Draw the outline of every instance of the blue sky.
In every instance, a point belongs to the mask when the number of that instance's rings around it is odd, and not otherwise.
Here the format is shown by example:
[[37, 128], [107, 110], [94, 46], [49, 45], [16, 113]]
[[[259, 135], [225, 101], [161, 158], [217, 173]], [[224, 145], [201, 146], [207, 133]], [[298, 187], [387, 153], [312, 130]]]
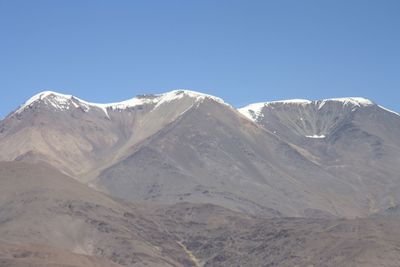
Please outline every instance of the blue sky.
[[0, 0], [0, 117], [4, 116], [34, 94], [44, 90], [51, 90], [74, 95], [92, 102], [112, 102], [127, 99], [142, 93], [158, 93], [180, 88], [186, 88], [219, 96], [236, 107], [255, 102], [293, 98], [317, 99], [334, 97], [363, 96], [396, 111], [400, 111], [400, 1], [394, 0], [290, 0], [209, 0], [167, 0], [118, 1], [84, 0], [52, 1], [36, 0]]

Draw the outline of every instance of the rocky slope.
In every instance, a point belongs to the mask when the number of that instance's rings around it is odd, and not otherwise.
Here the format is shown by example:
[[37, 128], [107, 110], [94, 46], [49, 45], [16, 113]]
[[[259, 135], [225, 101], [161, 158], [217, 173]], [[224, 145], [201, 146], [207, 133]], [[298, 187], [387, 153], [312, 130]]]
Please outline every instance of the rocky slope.
[[122, 203], [94, 190], [51, 168], [41, 165], [16, 162], [0, 162], [0, 266], [193, 266], [192, 261], [179, 244], [175, 236], [168, 233], [161, 229], [157, 223], [147, 218], [141, 212], [139, 208], [131, 204]]
[[[164, 94], [139, 96], [129, 100], [117, 103], [103, 104], [90, 103], [70, 95], [64, 95], [53, 92], [43, 92], [34, 96], [0, 122], [0, 148], [3, 152], [0, 156], [0, 160], [19, 160], [37, 162], [45, 162], [82, 181], [96, 175], [98, 169], [118, 161], [122, 157], [129, 153], [135, 145], [142, 142], [175, 120], [189, 108], [207, 98], [207, 95], [181, 91], [174, 91]], [[223, 101], [217, 98], [210, 97], [215, 101]]]
[[298, 100], [270, 102], [255, 104], [240, 109], [240, 111], [265, 129], [273, 132], [283, 139], [291, 142], [301, 149], [306, 150], [319, 166], [332, 175], [341, 179], [351, 188], [365, 196], [361, 201], [370, 214], [399, 203], [399, 190], [400, 138], [400, 115], [384, 108], [366, 99], [360, 98], [345, 98], [343, 99], [331, 99], [318, 101]]
[[347, 220], [343, 219], [281, 218], [262, 219], [235, 212], [211, 205], [195, 205], [187, 203], [182, 203], [171, 207], [158, 209], [155, 214], [169, 230], [169, 232], [180, 237], [186, 248], [190, 250], [201, 266], [207, 267], [222, 266], [272, 266], [287, 267], [291, 266], [308, 267], [312, 266], [325, 267], [353, 267], [398, 266], [400, 259], [400, 232], [398, 227], [399, 217], [393, 216]]
[[35, 96], [0, 122], [0, 159], [30, 162], [44, 162], [75, 178], [109, 194], [132, 201], [151, 201], [155, 203], [178, 203], [184, 201], [196, 203], [211, 203], [235, 210], [267, 217], [288, 216], [325, 218], [335, 216], [352, 218], [365, 217], [398, 204], [400, 199], [399, 189], [400, 143], [397, 138], [400, 133], [400, 116], [362, 98], [331, 99], [318, 101], [296, 100], [256, 104], [237, 110], [215, 97], [191, 91], [179, 90], [157, 95], [140, 96], [124, 102], [108, 104], [95, 104], [70, 96], [47, 92]]
[[399, 216], [392, 210], [388, 213], [368, 218], [350, 220], [333, 218], [320, 219], [310, 218], [264, 218], [230, 210], [223, 207], [210, 204], [181, 203], [173, 205], [142, 203], [131, 204], [111, 198], [90, 188], [51, 168], [41, 165], [16, 162], [0, 162], [0, 266], [15, 267], [38, 267], [129, 266], [183, 266], [187, 267], [212, 266], [245, 266], [249, 267], [264, 266], [324, 266], [328, 267], [341, 266], [398, 266], [400, 245]]

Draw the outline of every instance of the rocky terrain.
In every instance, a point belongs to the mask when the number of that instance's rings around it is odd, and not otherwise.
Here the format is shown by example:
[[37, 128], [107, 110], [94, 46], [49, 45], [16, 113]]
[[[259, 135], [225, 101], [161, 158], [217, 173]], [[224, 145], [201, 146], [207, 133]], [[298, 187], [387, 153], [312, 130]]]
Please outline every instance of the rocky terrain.
[[184, 203], [156, 211], [160, 219], [168, 227], [170, 232], [180, 237], [183, 243], [196, 257], [200, 263], [199, 266], [302, 266], [322, 266], [327, 267], [346, 266], [398, 266], [400, 261], [400, 231], [397, 226], [399, 222], [399, 217], [383, 217], [355, 219], [350, 220], [334, 218], [328, 219], [298, 218], [277, 218], [267, 219], [252, 217], [210, 205], [196, 205]]
[[289, 216], [316, 217], [336, 216], [351, 218], [367, 216], [395, 205], [399, 202], [398, 166], [400, 166], [400, 116], [379, 106], [368, 100], [360, 98], [335, 99], [318, 101], [296, 100], [256, 104], [237, 110], [219, 98], [191, 91], [180, 90], [158, 95], [144, 95], [120, 103], [98, 104], [87, 102], [76, 97], [47, 92], [36, 95], [0, 122], [0, 159], [5, 161], [44, 162], [84, 183], [113, 196], [132, 201], [149, 201], [173, 204], [184, 201], [198, 203], [211, 203], [239, 211], [266, 216]]
[[98, 266], [100, 261], [104, 267], [111, 262], [125, 266], [190, 266], [190, 259], [177, 242], [176, 237], [165, 232], [154, 222], [146, 218], [134, 205], [115, 200], [86, 186], [55, 170], [41, 165], [17, 162], [2, 162], [0, 168], [0, 261], [6, 262], [2, 267], [15, 262], [16, 266], [30, 266], [23, 263], [38, 262], [36, 266], [45, 266], [53, 262], [62, 263], [66, 266]]
[[0, 206], [0, 266], [398, 266], [400, 246], [399, 216], [395, 213], [351, 220], [335, 218], [326, 219], [304, 218], [264, 218], [234, 211], [210, 204], [181, 203], [172, 205], [142, 203], [130, 204], [99, 193], [48, 167], [35, 164], [12, 162], [0, 163], [0, 188], [1, 193]]
[[143, 95], [123, 102], [106, 104], [91, 103], [73, 96], [44, 92], [34, 96], [0, 122], [0, 266], [319, 266], [400, 266], [400, 233], [398, 229], [400, 197], [400, 115], [363, 98], [346, 98], [311, 101], [307, 100], [291, 100], [259, 103], [236, 109], [219, 98], [187, 90], [177, 90], [157, 95]]

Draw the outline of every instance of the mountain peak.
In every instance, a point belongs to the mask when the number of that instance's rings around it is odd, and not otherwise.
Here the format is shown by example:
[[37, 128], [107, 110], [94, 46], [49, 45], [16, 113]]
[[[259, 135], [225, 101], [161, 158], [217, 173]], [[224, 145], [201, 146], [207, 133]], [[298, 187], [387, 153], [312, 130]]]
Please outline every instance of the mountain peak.
[[265, 105], [276, 104], [300, 104], [302, 105], [307, 104], [318, 103], [335, 102], [339, 102], [345, 104], [350, 104], [358, 106], [367, 106], [374, 105], [376, 104], [372, 101], [368, 99], [361, 97], [346, 97], [342, 98], [331, 98], [319, 100], [296, 99], [280, 100], [276, 101], [264, 102]]
[[166, 102], [168, 102], [182, 98], [185, 96], [192, 98], [193, 98], [197, 101], [202, 101], [206, 99], [210, 99], [221, 104], [228, 105], [228, 104], [224, 102], [221, 98], [206, 94], [194, 91], [183, 89], [177, 89], [179, 90], [174, 90], [166, 93], [154, 95], [158, 98], [157, 105], [158, 106]]
[[239, 109], [238, 109], [241, 114], [254, 121], [255, 121], [262, 115], [262, 111], [265, 107], [270, 106], [272, 107], [278, 105], [298, 105], [302, 106], [309, 105], [316, 105], [319, 111], [326, 103], [333, 102], [341, 103], [344, 107], [348, 105], [358, 107], [362, 107], [375, 105], [375, 103], [368, 99], [360, 97], [347, 97], [345, 98], [334, 98], [319, 100], [296, 99], [280, 100], [276, 101], [262, 102], [250, 104]]
[[340, 102], [344, 104], [345, 105], [352, 105], [360, 107], [363, 106], [371, 106], [376, 104], [372, 101], [368, 99], [361, 97], [348, 97], [346, 98], [332, 98], [323, 100], [315, 101], [313, 102], [318, 102], [319, 104], [319, 108], [322, 108], [323, 105], [328, 102]]
[[33, 106], [36, 103], [42, 102], [58, 110], [67, 110], [73, 107], [81, 107], [84, 111], [88, 111], [92, 108], [98, 108], [104, 111], [104, 112], [108, 117], [108, 109], [115, 110], [121, 110], [145, 104], [153, 104], [157, 107], [165, 103], [171, 102], [182, 98], [187, 97], [194, 99], [196, 101], [202, 101], [206, 99], [210, 99], [221, 104], [229, 105], [225, 103], [222, 99], [214, 96], [194, 91], [183, 89], [179, 89], [160, 94], [141, 95], [124, 101], [112, 103], [103, 103], [105, 104], [88, 102], [72, 95], [67, 95], [52, 91], [43, 91], [33, 96], [17, 109], [15, 113], [20, 113], [26, 109]]
[[34, 102], [43, 100], [51, 96], [61, 99], [68, 99], [72, 98], [72, 95], [67, 95], [59, 93], [52, 91], [43, 91], [33, 96], [29, 99], [27, 100], [23, 106], [28, 106]]
[[43, 101], [48, 104], [58, 109], [68, 109], [72, 100], [76, 106], [76, 102], [80, 102], [85, 103], [85, 101], [79, 99], [71, 95], [67, 95], [59, 93], [52, 91], [43, 91], [33, 96], [17, 109], [16, 113], [20, 113], [26, 109], [26, 108], [31, 107], [34, 103], [43, 102]]

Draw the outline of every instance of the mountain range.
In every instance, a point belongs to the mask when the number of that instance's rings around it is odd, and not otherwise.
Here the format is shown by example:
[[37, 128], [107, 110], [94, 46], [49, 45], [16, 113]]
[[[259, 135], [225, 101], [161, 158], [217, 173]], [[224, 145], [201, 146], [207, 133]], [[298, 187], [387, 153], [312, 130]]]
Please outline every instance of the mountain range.
[[158, 95], [142, 95], [123, 102], [106, 104], [91, 103], [73, 96], [47, 91], [34, 96], [1, 121], [0, 126], [0, 266], [389, 266], [399, 266], [400, 233], [397, 229], [400, 192], [400, 115], [364, 98], [354, 97], [310, 101], [301, 99], [256, 103], [238, 109], [217, 97], [187, 90], [176, 90]]

